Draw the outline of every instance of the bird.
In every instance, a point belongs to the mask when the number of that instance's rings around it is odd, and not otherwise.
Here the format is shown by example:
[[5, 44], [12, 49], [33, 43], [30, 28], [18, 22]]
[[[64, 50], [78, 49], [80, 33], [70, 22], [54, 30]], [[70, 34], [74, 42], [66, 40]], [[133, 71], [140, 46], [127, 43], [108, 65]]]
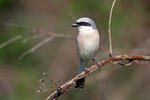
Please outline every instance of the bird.
[[[72, 27], [73, 27], [77, 28], [78, 32], [78, 34], [76, 40], [76, 46], [77, 52], [79, 59], [79, 63], [78, 74], [79, 74], [84, 71], [88, 72], [87, 71], [87, 67], [88, 63], [90, 60], [94, 61], [94, 62], [98, 67], [100, 70], [100, 66], [94, 58], [96, 56], [99, 46], [100, 36], [97, 28], [95, 23], [91, 18], [87, 17], [82, 17], [78, 19], [77, 19], [73, 25], [72, 23]], [[77, 80], [75, 84], [75, 88], [78, 88], [83, 89], [84, 87], [85, 81], [85, 77], [82, 78]]]

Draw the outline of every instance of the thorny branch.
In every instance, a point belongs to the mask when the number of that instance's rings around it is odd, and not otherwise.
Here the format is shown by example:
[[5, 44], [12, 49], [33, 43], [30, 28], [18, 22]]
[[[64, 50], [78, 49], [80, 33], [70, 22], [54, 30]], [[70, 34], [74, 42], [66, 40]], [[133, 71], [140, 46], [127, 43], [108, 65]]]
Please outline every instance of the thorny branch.
[[[97, 70], [98, 70], [98, 69], [97, 65], [94, 65], [92, 66], [87, 69], [89, 73], [87, 73], [84, 71], [78, 75], [76, 76], [72, 79], [61, 86], [61, 88], [55, 91], [49, 96], [48, 96], [46, 100], [57, 100], [57, 98], [66, 92], [69, 88], [75, 84], [76, 80], [77, 80], [88, 75], [93, 72]], [[112, 62], [117, 61], [124, 60], [122, 61], [126, 60], [130, 60], [134, 61], [135, 60], [140, 60], [138, 61], [142, 60], [146, 61], [150, 61], [150, 56], [144, 56], [130, 55], [117, 55], [119, 56], [115, 56], [111, 57], [99, 62], [100, 66], [102, 67], [107, 64]]]

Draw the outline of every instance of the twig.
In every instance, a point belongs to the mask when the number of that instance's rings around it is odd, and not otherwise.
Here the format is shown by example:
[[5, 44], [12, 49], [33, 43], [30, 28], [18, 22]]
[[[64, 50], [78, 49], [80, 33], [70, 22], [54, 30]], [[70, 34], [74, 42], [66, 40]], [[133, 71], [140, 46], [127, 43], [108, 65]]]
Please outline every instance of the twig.
[[27, 41], [39, 38], [45, 35], [39, 34], [37, 35], [35, 35], [30, 37], [23, 40], [22, 43], [26, 43]]
[[71, 35], [66, 35], [62, 33], [49, 32], [48, 32], [44, 30], [37, 30], [38, 33], [52, 36], [59, 38], [60, 37], [61, 38], [65, 38], [74, 40], [76, 38]]
[[[14, 24], [8, 23], [3, 23], [5, 24], [0, 24], [1, 25], [11, 27], [16, 27], [25, 28], [31, 30], [28, 32], [24, 32], [25, 33], [29, 33], [29, 32], [34, 34], [37, 34], [35, 35], [30, 37], [23, 40], [22, 42], [24, 43], [30, 40], [39, 38], [43, 36], [52, 36], [50, 37], [45, 39], [39, 43], [29, 50], [23, 53], [19, 58], [20, 59], [21, 59], [25, 56], [33, 52], [44, 44], [51, 40], [55, 37], [56, 38], [65, 38], [74, 40], [75, 39], [74, 37], [70, 35], [66, 35], [62, 33], [57, 34], [57, 33], [52, 32], [48, 32], [44, 30], [38, 29], [31, 27], [30, 27], [23, 25]], [[5, 42], [0, 45], [0, 49], [1, 49], [11, 43], [21, 38], [21, 35], [18, 36], [13, 38], [12, 38], [9, 40]]]
[[29, 50], [23, 53], [19, 58], [20, 61], [24, 56], [26, 56], [28, 54], [32, 53], [33, 52], [39, 48], [44, 44], [52, 40], [53, 39], [55, 38], [52, 36], [50, 37], [49, 37], [44, 40], [33, 47]]
[[76, 39], [74, 37], [70, 35], [66, 35], [62, 33], [48, 32], [44, 30], [35, 28], [36, 27], [31, 27], [24, 25], [15, 24], [9, 23], [2, 23], [4, 24], [0, 24], [0, 25], [4, 26], [13, 27], [18, 27], [27, 29], [31, 30], [31, 33], [38, 34], [43, 34], [52, 36], [64, 38], [71, 39]]
[[[55, 100], [65, 92], [73, 85], [75, 84], [76, 80], [81, 79], [81, 78], [86, 76], [93, 72], [94, 71], [98, 70], [98, 69], [97, 65], [94, 65], [92, 66], [87, 69], [89, 73], [88, 74], [84, 71], [78, 75], [74, 77], [74, 78], [62, 85], [60, 89], [53, 92], [53, 93], [48, 96], [46, 100]], [[150, 61], [150, 56], [138, 56], [134, 55], [136, 56], [132, 55], [119, 55], [117, 56], [113, 56], [104, 60], [100, 62], [99, 63], [101, 67], [102, 67], [107, 64], [115, 61], [124, 60], [130, 60], [134, 61], [135, 60], [140, 60], [138, 61], [142, 60], [146, 61]]]
[[123, 66], [129, 66], [134, 62], [131, 60], [130, 59], [128, 63], [126, 63], [114, 62], [113, 63], [113, 64], [117, 64]]
[[19, 35], [17, 36], [12, 38], [1, 44], [0, 45], [0, 49], [1, 49], [6, 46], [15, 41], [20, 39], [21, 37], [21, 35]]
[[113, 55], [112, 50], [112, 45], [111, 32], [111, 22], [113, 10], [114, 6], [116, 2], [116, 0], [114, 0], [111, 7], [110, 11], [109, 20], [108, 28], [109, 42], [109, 49], [110, 49], [109, 53], [110, 57]]
[[24, 25], [15, 24], [11, 23], [2, 23], [4, 24], [0, 24], [2, 26], [14, 27], [18, 27], [22, 28], [31, 29], [31, 30], [35, 29], [35, 28]]
[[55, 80], [50, 77], [47, 73], [43, 72], [43, 75], [49, 79], [47, 80], [50, 80], [59, 90], [61, 87]]

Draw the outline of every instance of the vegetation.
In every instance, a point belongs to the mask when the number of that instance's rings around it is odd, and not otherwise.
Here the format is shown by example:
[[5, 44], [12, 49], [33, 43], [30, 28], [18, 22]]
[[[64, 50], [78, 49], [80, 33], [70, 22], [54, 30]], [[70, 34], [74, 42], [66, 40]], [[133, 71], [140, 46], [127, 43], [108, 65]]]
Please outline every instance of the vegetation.
[[[109, 48], [108, 35], [107, 33], [109, 13], [112, 2], [111, 0], [63, 0], [37, 0], [34, 2], [31, 0], [0, 0], [0, 45], [13, 38], [18, 37], [15, 41], [0, 49], [0, 100], [43, 100], [56, 89], [54, 84], [45, 79], [45, 82], [39, 85], [38, 80], [45, 77], [41, 74], [46, 71], [57, 83], [61, 85], [75, 76], [77, 72], [78, 64], [78, 59], [76, 52], [75, 41], [71, 39], [61, 38], [54, 38], [33, 52], [25, 56], [21, 59], [18, 58], [27, 51], [30, 50], [49, 37], [45, 33], [52, 32], [60, 34], [65, 34], [65, 36], [76, 36], [76, 31], [69, 26], [78, 18], [84, 16], [92, 17], [96, 23], [100, 32], [101, 38], [101, 46], [105, 48]], [[105, 66], [102, 70], [102, 72], [95, 72], [89, 75], [84, 90], [71, 89], [64, 95], [59, 98], [61, 100], [109, 100], [149, 100], [150, 98], [149, 94], [150, 90], [149, 81], [150, 66], [149, 62], [137, 62], [125, 68], [119, 65], [110, 64]], [[150, 35], [150, 13], [149, 15], [150, 7], [150, 0], [123, 0], [125, 1], [118, 0], [113, 11], [112, 24], [112, 41], [114, 54], [125, 54], [150, 55], [149, 51]], [[109, 49], [100, 49], [97, 59], [100, 61], [108, 57]], [[38, 94], [36, 92], [42, 84], [47, 90], [43, 91]], [[40, 32], [41, 36], [37, 36]], [[90, 67], [93, 63], [91, 61]]]

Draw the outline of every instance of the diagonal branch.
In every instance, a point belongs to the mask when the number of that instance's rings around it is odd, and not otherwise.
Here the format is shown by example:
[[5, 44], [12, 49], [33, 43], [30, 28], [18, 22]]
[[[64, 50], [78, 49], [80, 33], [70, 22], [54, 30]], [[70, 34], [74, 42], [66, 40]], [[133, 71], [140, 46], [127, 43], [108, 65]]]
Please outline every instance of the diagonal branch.
[[54, 39], [54, 37], [52, 36], [50, 37], [49, 37], [45, 39], [30, 49], [22, 54], [19, 58], [20, 61], [24, 56], [25, 56], [33, 52], [42, 46], [44, 46], [42, 45]]
[[[61, 88], [55, 91], [49, 96], [48, 96], [46, 100], [57, 100], [57, 98], [66, 92], [70, 87], [74, 85], [77, 80], [88, 75], [93, 72], [99, 69], [96, 67], [98, 66], [94, 65], [92, 66], [87, 69], [89, 72], [88, 74], [84, 71], [78, 75], [76, 76], [72, 79], [61, 86]], [[129, 55], [117, 55], [119, 56], [115, 56], [111, 57], [99, 62], [100, 66], [103, 67], [105, 65], [110, 63], [114, 61], [125, 60], [134, 60], [132, 61], [137, 60], [150, 61], [150, 56], [143, 56]]]
[[0, 45], [0, 49], [1, 49], [15, 41], [20, 39], [22, 36], [20, 35], [17, 36], [12, 38], [8, 40], [1, 44]]
[[22, 43], [26, 43], [28, 41], [32, 40], [43, 37], [45, 36], [41, 34], [36, 34], [38, 35], [34, 35], [30, 37], [23, 40]]

